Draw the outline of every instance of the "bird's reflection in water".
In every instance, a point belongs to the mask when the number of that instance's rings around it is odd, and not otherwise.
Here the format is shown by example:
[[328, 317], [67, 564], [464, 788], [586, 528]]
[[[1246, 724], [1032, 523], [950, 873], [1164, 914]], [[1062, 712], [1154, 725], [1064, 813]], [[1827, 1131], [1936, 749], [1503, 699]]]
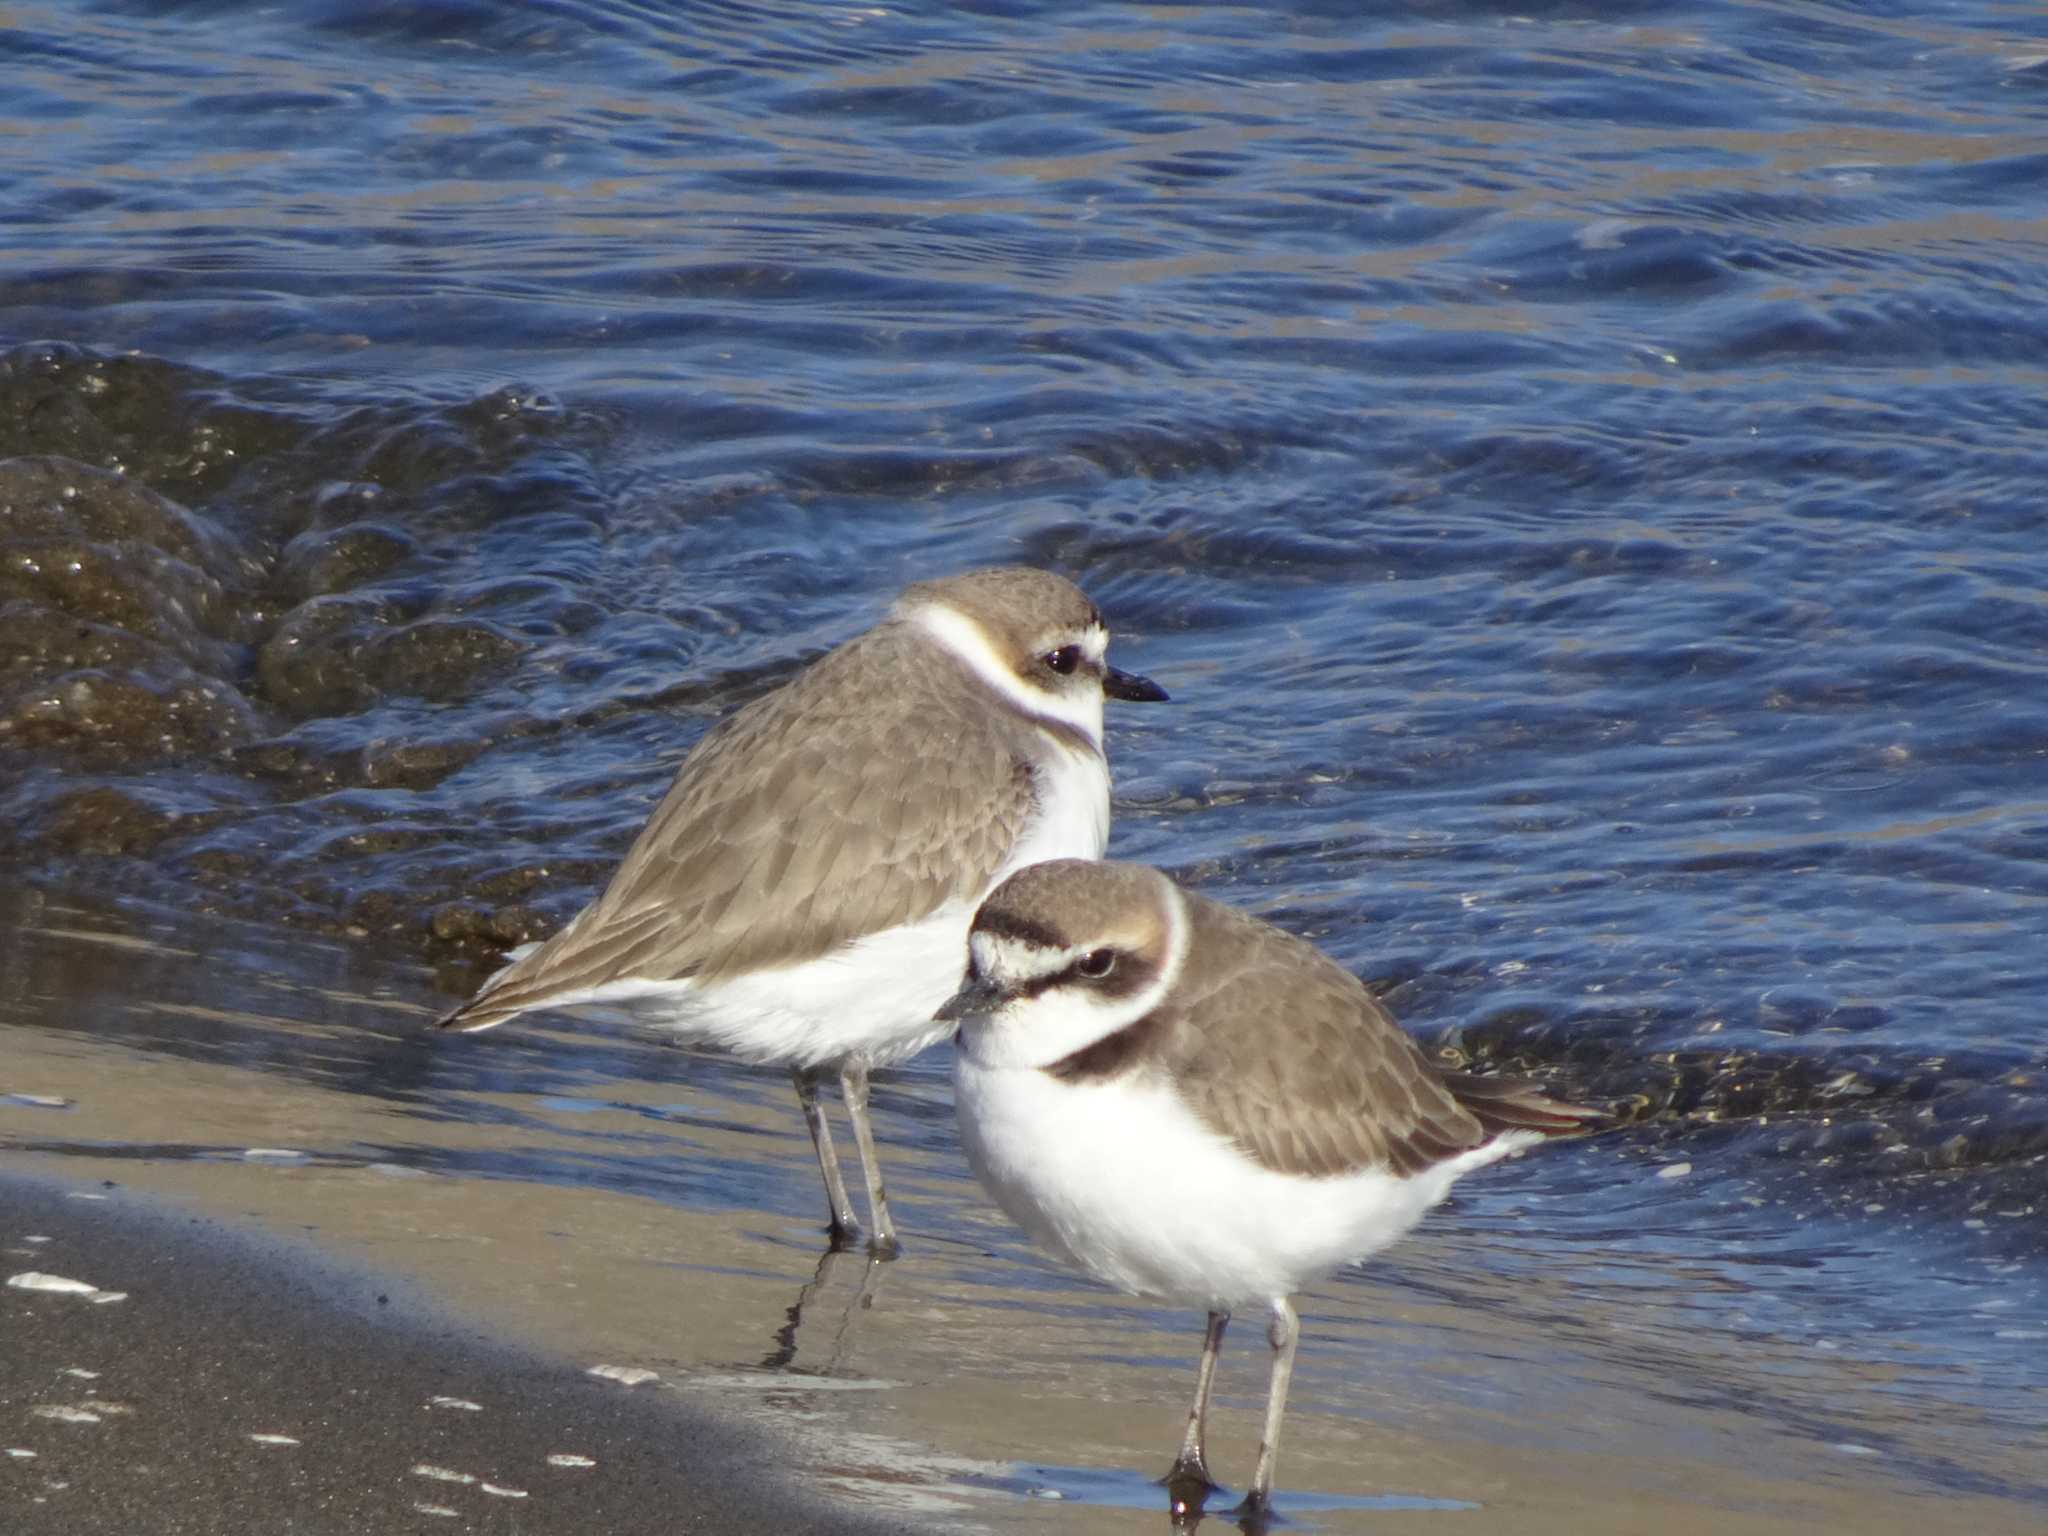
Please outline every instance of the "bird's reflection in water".
[[[869, 1251], [833, 1248], [822, 1253], [812, 1279], [802, 1286], [775, 1335], [775, 1345], [762, 1359], [762, 1368], [773, 1370], [800, 1369], [813, 1375], [838, 1375], [851, 1348], [858, 1319], [872, 1307], [885, 1257]], [[829, 1319], [830, 1332], [819, 1359], [821, 1330]], [[803, 1364], [798, 1366], [800, 1333], [808, 1343]], [[832, 1299], [832, 1292], [851, 1289], [843, 1305]]]

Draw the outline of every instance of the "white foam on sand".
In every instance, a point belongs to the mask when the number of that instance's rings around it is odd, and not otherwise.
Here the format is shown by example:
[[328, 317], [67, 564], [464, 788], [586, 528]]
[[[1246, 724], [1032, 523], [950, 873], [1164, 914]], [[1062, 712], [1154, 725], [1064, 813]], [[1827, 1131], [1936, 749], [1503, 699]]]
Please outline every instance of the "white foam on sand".
[[94, 1304], [103, 1304], [125, 1300], [129, 1293], [103, 1290], [86, 1282], [40, 1272], [29, 1271], [10, 1276], [5, 1284], [10, 1288], [54, 1294], [65, 1294], [85, 1296]]
[[44, 1405], [31, 1409], [31, 1414], [36, 1417], [69, 1423], [88, 1423], [95, 1424], [103, 1422], [101, 1415], [85, 1408], [66, 1405]]
[[6, 1283], [9, 1288], [58, 1294], [98, 1295], [99, 1288], [87, 1282], [39, 1272], [29, 1271], [10, 1276]]
[[602, 1378], [616, 1381], [627, 1386], [635, 1386], [660, 1379], [657, 1372], [644, 1368], [601, 1364], [589, 1368], [588, 1374]]

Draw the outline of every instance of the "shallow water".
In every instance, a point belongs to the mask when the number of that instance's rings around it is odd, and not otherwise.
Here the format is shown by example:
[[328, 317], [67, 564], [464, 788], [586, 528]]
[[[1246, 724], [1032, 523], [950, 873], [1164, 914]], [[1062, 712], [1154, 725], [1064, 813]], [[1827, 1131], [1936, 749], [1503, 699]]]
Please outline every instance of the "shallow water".
[[[1038, 1256], [967, 1180], [940, 1081], [914, 1069], [876, 1095], [907, 1254], [883, 1265], [856, 1254], [821, 1256], [811, 1149], [780, 1081], [607, 1022], [450, 1041], [423, 1032], [422, 971], [374, 948], [214, 918], [121, 919], [89, 904], [32, 895], [10, 901], [0, 1021], [10, 1046], [0, 1120], [9, 1169], [100, 1182], [280, 1233], [399, 1279], [409, 1294], [583, 1370], [599, 1365], [654, 1377], [631, 1391], [672, 1394], [774, 1431], [777, 1467], [861, 1510], [962, 1529], [1102, 1534], [1159, 1528], [1158, 1474], [1177, 1435], [1201, 1331], [1194, 1315], [1110, 1297]], [[1282, 1514], [1305, 1530], [1425, 1532], [1454, 1512], [1502, 1530], [1788, 1532], [1799, 1529], [2034, 1531], [2041, 1515], [2027, 1391], [1975, 1372], [1956, 1350], [1868, 1332], [1852, 1294], [1877, 1257], [1845, 1229], [1766, 1208], [1744, 1225], [1595, 1213], [1604, 1183], [1665, 1195], [1682, 1164], [1616, 1137], [1553, 1149], [1478, 1178], [1393, 1256], [1311, 1291], [1285, 1448]], [[1220, 1474], [1242, 1486], [1256, 1443], [1266, 1355], [1255, 1326], [1227, 1339], [1211, 1448]], [[1947, 1304], [1973, 1284], [1982, 1353], [2029, 1354], [2018, 1281], [1927, 1278]], [[156, 1293], [181, 1282], [170, 1266], [93, 1282]], [[70, 1426], [13, 1429], [23, 1449], [77, 1448]], [[409, 1458], [366, 1498], [409, 1491]], [[322, 1444], [346, 1425], [280, 1425]], [[465, 1505], [480, 1529], [518, 1528]]]
[[[1425, 1408], [1379, 1397], [1389, 1349], [1443, 1359], [1443, 1334], [1366, 1327], [1385, 1285], [1433, 1317], [1503, 1292], [1542, 1339], [1594, 1352], [1609, 1417], [1721, 1412], [1815, 1450], [1779, 1469], [1799, 1487], [1875, 1463], [1914, 1488], [2027, 1495], [2014, 1458], [2048, 1413], [2048, 1031], [2048, 568], [2037, 509], [2048, 458], [2042, 126], [2048, 114], [2048, 24], [2026, 6], [1436, 6], [1384, 23], [1337, 8], [432, 6], [13, 6], [0, 200], [0, 657], [0, 857], [49, 889], [122, 897], [145, 932], [166, 908], [259, 917], [343, 949], [235, 940], [300, 997], [308, 955], [366, 951], [387, 997], [426, 1009], [586, 899], [704, 724], [869, 620], [906, 580], [994, 559], [1067, 569], [1114, 618], [1120, 661], [1160, 677], [1176, 704], [1115, 722], [1116, 850], [1313, 934], [1447, 1051], [1540, 1071], [1631, 1107], [1627, 1132], [1499, 1172], [1379, 1279], [1336, 1282], [1296, 1387], [1301, 1420], [1395, 1435]], [[353, 1158], [359, 1098], [385, 1104], [394, 1165], [732, 1218], [734, 1269], [802, 1248], [810, 1195], [782, 1082], [584, 1024], [396, 1047], [352, 1014], [307, 1044], [282, 1006], [239, 1024], [146, 1005], [69, 1020], [130, 1060], [208, 1066], [281, 1094], [281, 1132], [337, 1094]], [[958, 1184], [937, 1053], [882, 1089], [889, 1139], [929, 1190], [914, 1231], [972, 1230], [1000, 1265], [974, 1349], [1019, 1293], [1047, 1370], [1092, 1350], [1104, 1394], [1177, 1402], [1195, 1342], [1189, 1320], [1104, 1304], [1029, 1256]], [[1495, 1372], [1428, 1378], [1535, 1464], [1577, 1435]], [[1282, 1480], [1332, 1497], [1477, 1495], [1310, 1452]], [[126, 1107], [103, 1118], [89, 1154], [175, 1164], [258, 1140], [121, 1132]], [[0, 1100], [0, 1136], [56, 1150], [64, 1113]], [[42, 1093], [23, 1046], [0, 1064], [0, 1092]], [[1042, 1415], [1072, 1464], [1101, 1445]], [[1116, 1503], [1078, 1472], [1044, 1486]]]

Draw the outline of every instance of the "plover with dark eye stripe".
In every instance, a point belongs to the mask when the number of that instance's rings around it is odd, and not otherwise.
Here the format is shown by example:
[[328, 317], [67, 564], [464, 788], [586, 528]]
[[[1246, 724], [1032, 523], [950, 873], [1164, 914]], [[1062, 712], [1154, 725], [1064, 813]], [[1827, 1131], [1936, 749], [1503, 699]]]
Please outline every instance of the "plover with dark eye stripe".
[[948, 1031], [932, 1015], [957, 982], [969, 924], [982, 898], [1010, 872], [1044, 858], [1100, 857], [1109, 827], [1109, 775], [1103, 745], [1104, 700], [1163, 701], [1158, 685], [1107, 664], [1108, 631], [1095, 605], [1064, 577], [1008, 566], [910, 586], [884, 620], [718, 725], [697, 745], [603, 892], [558, 933], [491, 977], [470, 1000], [439, 1020], [446, 1028], [482, 1030], [534, 1009], [629, 1001], [659, 1024], [754, 1061], [790, 1067], [826, 1184], [835, 1244], [859, 1234], [817, 1089], [823, 1074], [837, 1072], [866, 1177], [877, 1250], [896, 1245], [866, 1111], [870, 1069], [909, 1057]]
[[1598, 1112], [1549, 1098], [1525, 1081], [1447, 1073], [1436, 1068], [1358, 979], [1299, 937], [1178, 887], [1157, 869], [1062, 859], [1019, 870], [987, 897], [971, 929], [966, 980], [938, 1017], [957, 1024], [954, 1097], [970, 1164], [1004, 1212], [1055, 1254], [1115, 1288], [1205, 1307], [1209, 1323], [1186, 1433], [1167, 1483], [1176, 1509], [1197, 1508], [1213, 1487], [1206, 1456], [1206, 1419], [1218, 1347], [1232, 1310], [1255, 1303], [1268, 1307], [1273, 1360], [1263, 1440], [1242, 1514], [1262, 1519], [1270, 1503], [1280, 1428], [1298, 1335], [1292, 1292], [1398, 1240], [1464, 1175], [1549, 1137], [1589, 1129]]

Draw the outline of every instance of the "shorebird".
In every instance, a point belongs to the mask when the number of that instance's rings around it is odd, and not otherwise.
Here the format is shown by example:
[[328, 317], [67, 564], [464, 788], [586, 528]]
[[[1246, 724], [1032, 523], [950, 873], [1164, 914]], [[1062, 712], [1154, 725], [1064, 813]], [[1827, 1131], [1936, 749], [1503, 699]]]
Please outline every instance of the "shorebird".
[[969, 924], [982, 898], [1011, 871], [1048, 857], [1100, 857], [1111, 817], [1103, 731], [1104, 700], [1157, 701], [1168, 697], [1157, 684], [1107, 664], [1108, 631], [1096, 606], [1072, 583], [1049, 572], [1005, 566], [909, 586], [882, 621], [719, 724], [696, 746], [602, 893], [555, 935], [514, 960], [439, 1022], [445, 1029], [484, 1030], [533, 1009], [630, 1001], [659, 1025], [751, 1060], [790, 1068], [826, 1186], [833, 1243], [849, 1245], [859, 1234], [818, 1090], [825, 1074], [837, 1073], [864, 1171], [877, 1252], [897, 1246], [867, 1113], [870, 1070], [912, 1056], [948, 1032], [932, 1015], [958, 980]]
[[1182, 1447], [1165, 1481], [1176, 1514], [1198, 1512], [1215, 1485], [1206, 1456], [1206, 1420], [1219, 1345], [1232, 1311], [1255, 1303], [1268, 1309], [1272, 1367], [1262, 1442], [1242, 1516], [1262, 1521], [1270, 1507], [1277, 1447], [1299, 1332], [1292, 1292], [1399, 1239], [1466, 1174], [1549, 1137], [1585, 1130], [1598, 1113], [1548, 1098], [1526, 1081], [1441, 1072], [1355, 977], [1301, 938], [1180, 887], [1148, 866], [1062, 859], [1019, 870], [989, 894], [972, 924], [966, 980], [937, 1016], [956, 1025], [955, 1101], [968, 1160], [1000, 1208], [1054, 1254], [1115, 1288], [1207, 1309], [1207, 1331]]

